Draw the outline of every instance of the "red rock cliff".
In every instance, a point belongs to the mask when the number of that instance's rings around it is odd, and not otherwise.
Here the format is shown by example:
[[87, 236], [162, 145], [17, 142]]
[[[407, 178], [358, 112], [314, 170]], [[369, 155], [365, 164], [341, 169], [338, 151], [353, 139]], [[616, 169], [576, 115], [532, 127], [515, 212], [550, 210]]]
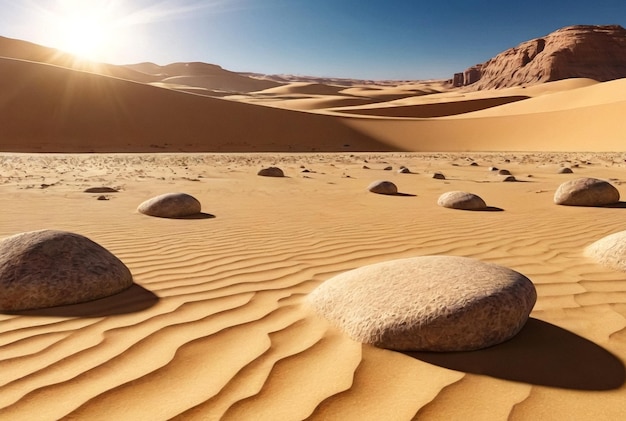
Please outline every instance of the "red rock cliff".
[[455, 74], [453, 80], [454, 86], [468, 86], [477, 90], [507, 87], [546, 82], [570, 78], [588, 78], [604, 81], [626, 77], [626, 29], [618, 25], [593, 26], [589, 25], [577, 25], [560, 29], [542, 38], [530, 40], [503, 52], [484, 63], [468, 68], [465, 72]]

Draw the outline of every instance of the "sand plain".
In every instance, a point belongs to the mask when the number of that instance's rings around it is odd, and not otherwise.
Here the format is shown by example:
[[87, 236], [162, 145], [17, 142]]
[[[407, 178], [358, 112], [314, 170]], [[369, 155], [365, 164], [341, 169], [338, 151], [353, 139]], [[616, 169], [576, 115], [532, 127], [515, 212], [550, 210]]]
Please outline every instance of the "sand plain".
[[[362, 420], [519, 419], [618, 419], [626, 412], [624, 363], [626, 359], [626, 275], [603, 267], [583, 256], [583, 248], [602, 237], [624, 229], [622, 208], [578, 208], [553, 205], [551, 196], [561, 182], [581, 175], [611, 179], [623, 195], [626, 172], [625, 153], [440, 153], [425, 153], [337, 154], [3, 154], [0, 160], [0, 190], [5, 204], [0, 222], [0, 238], [19, 232], [47, 228], [79, 232], [109, 249], [131, 268], [136, 285], [123, 295], [85, 304], [0, 316], [0, 364], [3, 372], [0, 388], [0, 419], [231, 419], [235, 420], [346, 419]], [[526, 328], [510, 342], [484, 350], [467, 353], [400, 353], [357, 344], [316, 316], [303, 303], [305, 295], [330, 276], [362, 265], [396, 258], [434, 254], [466, 256], [504, 265], [527, 275], [535, 283], [539, 298]], [[174, 191], [190, 193], [201, 201], [205, 215], [197, 219], [156, 219], [135, 212], [138, 204], [151, 196]], [[499, 211], [479, 212], [453, 210], [436, 206], [438, 195], [451, 190], [473, 191]], [[374, 179], [392, 180], [406, 196], [379, 196], [365, 190]], [[256, 170], [269, 165], [280, 165], [288, 177], [275, 179], [256, 176]], [[509, 169], [519, 181], [510, 184], [488, 170], [489, 165]], [[82, 191], [97, 186], [116, 187], [120, 192], [106, 194], [107, 201]], [[382, 168], [408, 166], [413, 174], [399, 174]], [[575, 174], [556, 174], [563, 165], [572, 167]], [[445, 174], [446, 180], [431, 179], [434, 170]]]
[[[442, 81], [333, 84], [324, 79], [248, 82], [215, 66], [178, 64], [162, 75], [163, 68], [149, 64], [101, 70], [21, 57], [4, 57], [0, 59], [0, 194], [4, 202], [0, 219], [0, 238], [24, 231], [59, 228], [86, 236], [110, 250], [130, 268], [136, 285], [118, 296], [78, 305], [0, 315], [0, 420], [32, 419], [267, 420], [452, 420], [622, 419], [626, 413], [626, 274], [600, 266], [583, 255], [584, 247], [607, 235], [624, 230], [624, 202], [612, 207], [582, 208], [555, 206], [551, 197], [562, 182], [580, 176], [607, 179], [626, 196], [626, 102], [621, 95], [626, 80], [600, 83], [584, 78], [492, 91], [450, 90]], [[366, 264], [404, 257], [436, 254], [472, 257], [506, 266], [527, 275], [537, 287], [538, 300], [527, 326], [512, 341], [484, 350], [465, 353], [399, 353], [356, 343], [311, 312], [303, 298], [328, 277]], [[168, 192], [185, 192], [201, 200], [203, 214], [194, 219], [161, 219], [139, 214], [135, 209], [143, 200]], [[491, 212], [460, 211], [437, 206], [438, 196], [454, 189], [481, 195]], [[371, 181], [392, 180], [404, 195], [382, 196], [366, 192]], [[272, 164], [285, 170], [285, 178], [259, 178], [256, 171]], [[509, 169], [518, 182], [504, 182], [490, 167]], [[84, 189], [104, 186], [116, 188], [118, 193], [90, 194]], [[217, 88], [214, 80], [227, 81], [239, 91]], [[564, 165], [573, 169], [573, 174], [558, 174]], [[444, 173], [445, 180], [432, 179], [434, 172]], [[395, 172], [403, 164], [413, 173]]]

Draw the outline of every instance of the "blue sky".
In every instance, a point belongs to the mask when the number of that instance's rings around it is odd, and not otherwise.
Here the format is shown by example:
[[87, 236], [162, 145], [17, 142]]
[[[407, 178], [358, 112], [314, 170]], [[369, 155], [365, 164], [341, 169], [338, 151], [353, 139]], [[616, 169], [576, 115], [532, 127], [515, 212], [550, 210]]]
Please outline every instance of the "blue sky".
[[[451, 77], [454, 72], [461, 71], [523, 41], [545, 35], [561, 27], [576, 24], [619, 24], [626, 27], [626, 1], [567, 1], [533, 0], [510, 2], [486, 0], [472, 2], [455, 0], [424, 1], [290, 0], [89, 0], [0, 0], [0, 35], [60, 48], [90, 50], [97, 59], [118, 64], [149, 61], [161, 64], [182, 61], [202, 61], [217, 64], [229, 70], [372, 79], [422, 79]], [[81, 29], [76, 16], [86, 22]], [[101, 30], [98, 34], [90, 33], [96, 27]], [[90, 39], [98, 37], [98, 45]]]

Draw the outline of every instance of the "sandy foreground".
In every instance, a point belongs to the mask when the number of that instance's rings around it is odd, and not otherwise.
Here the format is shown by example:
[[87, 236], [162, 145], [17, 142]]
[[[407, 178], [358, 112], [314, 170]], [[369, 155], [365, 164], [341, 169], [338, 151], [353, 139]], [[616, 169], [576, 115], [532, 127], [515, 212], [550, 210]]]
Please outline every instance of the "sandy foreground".
[[[626, 153], [513, 153], [476, 154], [343, 153], [329, 154], [0, 154], [0, 194], [4, 203], [0, 220], [0, 237], [38, 229], [61, 229], [83, 234], [110, 250], [131, 269], [136, 285], [118, 296], [79, 305], [0, 316], [0, 420], [112, 419], [147, 420], [455, 420], [622, 419], [626, 413], [626, 274], [599, 266], [581, 254], [593, 241], [626, 228], [624, 207], [582, 208], [555, 206], [552, 195], [561, 182], [581, 176], [609, 179], [626, 196]], [[337, 273], [367, 264], [398, 258], [431, 254], [466, 256], [507, 266], [528, 276], [535, 283], [539, 298], [527, 326], [511, 341], [485, 350], [463, 353], [400, 353], [355, 343], [311, 312], [303, 298], [320, 283]], [[144, 216], [134, 210], [143, 200], [167, 192], [187, 192], [202, 201], [203, 218], [170, 220]], [[460, 189], [480, 195], [495, 212], [468, 212], [441, 208], [435, 203], [441, 193]], [[406, 196], [380, 196], [365, 191], [368, 184], [378, 178], [393, 181]], [[257, 170], [268, 165], [279, 165], [288, 177], [275, 179], [256, 176]], [[101, 185], [120, 189], [100, 200], [82, 190]], [[510, 169], [519, 182], [503, 182], [488, 166]], [[575, 174], [557, 174], [561, 166], [571, 166]], [[407, 166], [413, 174], [397, 174], [399, 165]], [[442, 171], [447, 180], [432, 179], [434, 171]]]

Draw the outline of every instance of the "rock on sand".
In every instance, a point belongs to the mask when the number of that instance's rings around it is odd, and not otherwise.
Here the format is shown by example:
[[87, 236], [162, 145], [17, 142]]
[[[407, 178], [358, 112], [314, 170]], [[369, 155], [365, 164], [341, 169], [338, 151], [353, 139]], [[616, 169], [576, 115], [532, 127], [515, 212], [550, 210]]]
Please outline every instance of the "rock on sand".
[[136, 210], [141, 213], [151, 216], [167, 218], [178, 218], [195, 215], [201, 213], [201, 203], [194, 197], [185, 193], [168, 193], [150, 199], [140, 204]]
[[459, 191], [451, 191], [441, 195], [438, 200], [438, 205], [446, 208], [466, 210], [476, 210], [485, 209], [487, 206], [484, 200], [477, 195], [471, 193]]
[[626, 271], [626, 231], [622, 231], [610, 235], [595, 242], [585, 249], [585, 255], [592, 258], [600, 264], [620, 271]]
[[368, 186], [368, 190], [373, 193], [390, 195], [394, 195], [398, 193], [397, 186], [393, 182], [387, 181], [378, 180], [373, 182]]
[[270, 177], [284, 177], [284, 173], [283, 170], [277, 167], [268, 167], [262, 169], [258, 171], [257, 175], [261, 176]]
[[65, 231], [43, 230], [17, 234], [0, 241], [0, 311], [14, 311], [59, 306], [94, 300], [115, 294], [131, 286], [133, 282], [129, 269], [116, 257], [101, 246], [86, 237]]
[[316, 311], [357, 341], [385, 348], [400, 350], [444, 351], [465, 351], [479, 349], [503, 342], [517, 334], [526, 322], [536, 300], [536, 290], [531, 281], [521, 274], [510, 269], [468, 258], [447, 256], [424, 256], [385, 262], [362, 267], [333, 277], [316, 288], [306, 299]]
[[580, 206], [603, 206], [613, 204], [619, 202], [620, 196], [619, 191], [607, 181], [593, 178], [579, 178], [565, 182], [560, 185], [556, 191], [554, 197], [554, 202], [559, 205]]

